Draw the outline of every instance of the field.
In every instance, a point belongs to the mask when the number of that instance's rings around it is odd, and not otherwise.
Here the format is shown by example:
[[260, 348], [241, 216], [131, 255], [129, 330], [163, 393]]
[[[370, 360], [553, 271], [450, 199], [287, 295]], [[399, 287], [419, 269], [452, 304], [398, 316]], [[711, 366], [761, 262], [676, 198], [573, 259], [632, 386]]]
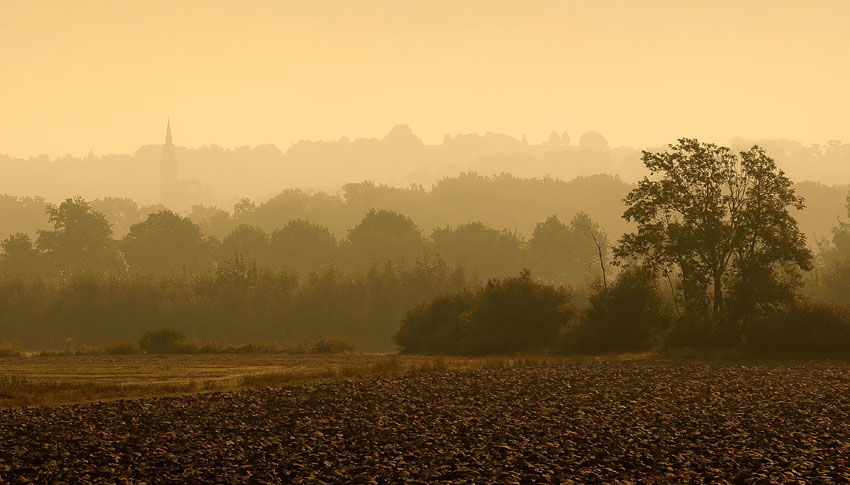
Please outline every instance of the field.
[[282, 354], [155, 355], [128, 355], [0, 357], [0, 408], [18, 406], [53, 405], [93, 401], [183, 394], [196, 392], [232, 390], [264, 386], [296, 385], [332, 381], [374, 375], [392, 375], [440, 370], [539, 364], [546, 362], [578, 361], [574, 359], [443, 358], [373, 354], [288, 355]]
[[[115, 481], [119, 476], [131, 481], [340, 483], [399, 482], [479, 482], [520, 483], [574, 481], [580, 483], [623, 481], [664, 482], [848, 482], [850, 470], [850, 364], [831, 362], [714, 362], [649, 359], [562, 361], [445, 361], [435, 368], [432, 359], [377, 356], [348, 356], [313, 368], [333, 365], [359, 367], [348, 360], [367, 359], [362, 368], [377, 374], [384, 365], [384, 375], [297, 386], [271, 387], [47, 407], [11, 408], [0, 411], [0, 481]], [[193, 375], [206, 380], [226, 377], [220, 368], [204, 369], [203, 358], [190, 359]], [[229, 380], [247, 370], [253, 375], [281, 367], [284, 357], [271, 357], [268, 364], [227, 373]], [[315, 357], [303, 357], [305, 369]], [[140, 357], [132, 363], [151, 363]]]

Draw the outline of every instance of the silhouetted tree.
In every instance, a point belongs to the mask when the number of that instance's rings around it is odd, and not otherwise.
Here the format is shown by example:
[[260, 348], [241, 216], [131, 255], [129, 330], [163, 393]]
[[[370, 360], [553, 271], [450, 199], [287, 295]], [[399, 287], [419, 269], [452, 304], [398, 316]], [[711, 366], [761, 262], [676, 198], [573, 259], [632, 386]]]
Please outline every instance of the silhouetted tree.
[[[583, 213], [579, 213], [570, 224], [576, 226], [575, 230], [583, 229], [587, 235], [591, 240], [596, 251], [596, 258], [601, 273], [603, 290], [607, 291], [608, 287], [608, 259], [607, 255], [609, 247], [608, 244], [608, 234], [606, 230], [597, 223], [593, 222], [590, 218]], [[587, 220], [580, 220], [579, 215], [585, 215]]]
[[[832, 236], [831, 241], [822, 243], [819, 256], [820, 262], [826, 265], [840, 261], [850, 259], [850, 222], [839, 219], [838, 223], [832, 227]], [[847, 193], [845, 209], [847, 217], [850, 217], [850, 193]]]
[[448, 260], [454, 263], [463, 265], [483, 278], [490, 278], [515, 274], [523, 267], [524, 251], [524, 243], [520, 237], [513, 233], [506, 230], [500, 231], [490, 228], [479, 222], [475, 222], [460, 225], [453, 229], [449, 227], [435, 229], [431, 235], [434, 245], [434, 249]]
[[222, 241], [218, 251], [219, 255], [219, 259], [226, 259], [231, 258], [235, 255], [239, 255], [249, 261], [253, 261], [262, 266], [267, 265], [269, 246], [269, 238], [265, 231], [258, 227], [240, 224], [226, 237]]
[[239, 219], [240, 223], [255, 225], [270, 233], [279, 228], [285, 222], [297, 219], [303, 219], [327, 226], [336, 234], [343, 234], [360, 220], [365, 209], [354, 209], [351, 204], [344, 202], [339, 194], [329, 194], [322, 192], [309, 193], [298, 189], [287, 189], [256, 207], [250, 214]]
[[273, 266], [280, 268], [285, 267], [294, 270], [297, 274], [304, 276], [324, 265], [330, 264], [336, 259], [337, 245], [336, 239], [328, 228], [299, 219], [290, 221], [282, 228], [275, 230], [271, 236], [269, 252]]
[[122, 242], [125, 258], [131, 270], [143, 273], [161, 274], [188, 271], [194, 273], [211, 269], [213, 242], [204, 238], [199, 227], [190, 220], [169, 210], [162, 210], [149, 215], [145, 221], [132, 225]]
[[36, 274], [40, 273], [42, 264], [41, 255], [35, 246], [29, 234], [23, 233], [18, 233], [10, 236], [6, 239], [0, 241], [0, 246], [4, 250], [0, 255], [0, 270], [12, 273], [29, 274]]
[[490, 280], [487, 284], [473, 292], [461, 291], [449, 296], [439, 296], [425, 304], [420, 304], [407, 313], [395, 338], [402, 351], [408, 353], [468, 354], [477, 355], [543, 352], [555, 349], [563, 332], [573, 317], [575, 311], [570, 301], [570, 294], [563, 288], [558, 288], [534, 281], [527, 270], [523, 270], [518, 277]]
[[49, 206], [46, 211], [53, 226], [53, 230], [40, 230], [37, 242], [38, 249], [44, 253], [48, 268], [52, 273], [63, 277], [84, 271], [119, 271], [124, 268], [112, 237], [112, 231], [108, 222], [103, 214], [94, 210], [89, 203], [79, 197], [64, 200], [58, 207]]
[[589, 306], [584, 311], [579, 326], [572, 331], [567, 340], [567, 349], [582, 352], [638, 351], [646, 349], [657, 343], [657, 337], [672, 324], [672, 315], [669, 307], [662, 297], [655, 273], [650, 267], [633, 266], [625, 269], [619, 273], [616, 279], [607, 289], [597, 283], [589, 299]]
[[850, 305], [850, 257], [827, 263], [819, 271], [815, 283], [815, 296], [831, 303], [842, 305]]
[[439, 296], [430, 301], [422, 302], [408, 312], [402, 320], [400, 328], [394, 337], [394, 341], [404, 353], [436, 355], [461, 355], [466, 352], [465, 344], [468, 338], [468, 330], [463, 323], [463, 315], [467, 314], [474, 306], [474, 296], [472, 292], [464, 291], [453, 294]]
[[374, 209], [369, 211], [359, 224], [350, 230], [347, 239], [343, 245], [344, 256], [348, 264], [365, 268], [375, 261], [406, 259], [412, 259], [424, 249], [424, 241], [421, 233], [411, 219], [404, 215], [394, 212], [385, 210], [375, 211]]
[[619, 258], [638, 257], [654, 268], [676, 267], [681, 272], [686, 301], [701, 301], [711, 286], [712, 313], [716, 320], [724, 317], [724, 298], [729, 280], [738, 279], [743, 286], [763, 284], [764, 276], [753, 271], [757, 267], [772, 271], [780, 265], [810, 269], [811, 255], [788, 207], [800, 210], [804, 207], [802, 198], [797, 196], [791, 182], [760, 147], [755, 146], [748, 151], [736, 154], [727, 148], [690, 139], [681, 139], [670, 150], [658, 153], [643, 152], [643, 161], [653, 178], [645, 178], [627, 196], [624, 218], [637, 224], [637, 231], [624, 236], [615, 252]]
[[240, 219], [250, 216], [257, 207], [255, 203], [251, 199], [247, 198], [242, 198], [239, 202], [234, 205], [233, 217]]
[[35, 235], [39, 229], [45, 229], [49, 227], [48, 217], [46, 215], [47, 202], [42, 197], [22, 197], [7, 195], [0, 195], [0, 239], [4, 239], [14, 234], [23, 233]]
[[117, 238], [123, 238], [127, 233], [132, 225], [142, 221], [143, 217], [142, 211], [134, 200], [127, 198], [105, 197], [100, 199], [95, 199], [91, 203], [93, 209], [103, 214], [110, 223], [113, 231], [113, 236]]
[[594, 131], [589, 131], [582, 134], [579, 139], [579, 144], [583, 149], [601, 151], [605, 151], [609, 149], [608, 141], [604, 136]]
[[[840, 220], [832, 229], [833, 236], [830, 245], [825, 242], [821, 244], [819, 256], [819, 266], [814, 276], [810, 282], [816, 296], [833, 303], [845, 305], [850, 304], [850, 222]], [[850, 218], [850, 193], [847, 193], [846, 215]]]
[[200, 227], [202, 234], [214, 237], [220, 240], [226, 237], [235, 228], [235, 223], [228, 212], [215, 206], [193, 205], [188, 218]]
[[597, 275], [600, 266], [595, 263], [600, 249], [603, 257], [607, 257], [607, 245], [602, 244], [599, 248], [595, 245], [590, 231], [600, 231], [599, 225], [583, 212], [578, 212], [568, 226], [563, 223], [555, 216], [551, 216], [536, 226], [529, 242], [529, 250], [532, 266], [539, 275], [551, 283], [584, 282], [590, 276]]
[[575, 311], [570, 302], [570, 295], [566, 290], [537, 282], [532, 279], [529, 271], [525, 270], [517, 277], [489, 281], [479, 294], [468, 321], [470, 336], [467, 349], [473, 354], [526, 353], [542, 352], [553, 347], [559, 340], [561, 334], [573, 317]]

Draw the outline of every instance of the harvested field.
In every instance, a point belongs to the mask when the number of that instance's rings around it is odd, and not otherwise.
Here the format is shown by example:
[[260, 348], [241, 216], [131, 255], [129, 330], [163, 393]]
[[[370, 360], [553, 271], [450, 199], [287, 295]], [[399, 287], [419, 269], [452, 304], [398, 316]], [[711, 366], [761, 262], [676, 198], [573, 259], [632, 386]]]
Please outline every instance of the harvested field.
[[370, 375], [388, 375], [436, 369], [453, 369], [488, 366], [492, 363], [504, 363], [505, 359], [442, 358], [372, 354], [302, 354], [298, 355], [276, 354], [204, 354], [198, 355], [40, 356], [0, 358], [0, 408], [27, 405], [52, 405], [114, 399], [172, 395], [217, 390], [228, 390], [275, 385], [290, 385], [323, 382]]
[[270, 388], [42, 408], [0, 410], [0, 480], [116, 481], [118, 477], [141, 481], [405, 482], [502, 482], [698, 481], [703, 482], [850, 481], [850, 364], [824, 362], [731, 364], [690, 362], [632, 361], [422, 373], [289, 388]]

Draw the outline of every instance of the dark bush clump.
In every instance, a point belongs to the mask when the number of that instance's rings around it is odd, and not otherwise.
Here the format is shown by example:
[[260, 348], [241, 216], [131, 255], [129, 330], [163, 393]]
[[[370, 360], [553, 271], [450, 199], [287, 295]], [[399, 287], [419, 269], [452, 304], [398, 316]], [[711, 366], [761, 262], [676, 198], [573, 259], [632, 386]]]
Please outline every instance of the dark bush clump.
[[395, 338], [403, 353], [415, 353], [481, 355], [527, 353], [540, 353], [552, 350], [563, 330], [575, 314], [566, 290], [534, 281], [528, 271], [523, 271], [518, 277], [491, 280], [484, 286], [471, 293], [466, 292], [440, 297], [419, 306], [407, 313]]
[[322, 354], [332, 354], [349, 352], [353, 352], [356, 348], [356, 343], [348, 339], [340, 338], [329, 338], [321, 337], [312, 347], [312, 352]]
[[187, 342], [185, 335], [172, 329], [166, 328], [152, 330], [147, 332], [139, 339], [139, 349], [144, 352], [151, 354], [163, 354], [192, 353], [196, 350], [195, 346]]
[[744, 351], [755, 355], [785, 358], [793, 357], [800, 358], [850, 358], [850, 308], [820, 303], [796, 302], [791, 304], [766, 309], [756, 318], [751, 321], [745, 334]]
[[670, 347], [695, 348], [713, 348], [722, 347], [720, 340], [717, 336], [717, 324], [708, 313], [688, 312], [675, 320], [666, 343]]
[[130, 355], [139, 353], [139, 346], [133, 343], [126, 342], [108, 346], [104, 349], [107, 355]]
[[17, 357], [21, 355], [21, 351], [20, 346], [11, 343], [5, 342], [0, 341], [0, 357]]
[[[372, 352], [388, 352], [395, 348], [391, 338], [405, 313], [421, 301], [468, 288], [474, 281], [463, 268], [452, 265], [441, 258], [424, 255], [411, 261], [398, 261], [345, 273], [334, 266], [323, 267], [300, 278], [287, 269], [265, 270], [241, 257], [223, 261], [214, 272], [154, 275], [136, 274], [102, 274], [88, 273], [57, 280], [13, 275], [0, 271], [0, 340], [19, 342], [23, 348], [51, 350], [67, 349], [69, 345], [102, 348], [117, 342], [138, 341], [139, 336], [153, 327], [166, 327], [185, 334], [190, 342], [218, 342], [220, 347], [249, 342], [304, 342], [308, 346], [324, 335], [351, 339], [361, 349]], [[198, 352], [222, 352], [215, 345], [199, 346]]]
[[423, 302], [407, 313], [402, 321], [401, 327], [395, 337], [396, 342], [404, 353], [442, 355], [458, 355], [464, 352], [464, 341], [469, 329], [462, 323], [468, 319], [468, 313], [474, 305], [474, 295], [470, 292], [461, 292], [450, 295], [440, 296], [429, 302]]
[[589, 299], [589, 306], [582, 315], [579, 325], [568, 333], [564, 343], [565, 351], [584, 353], [644, 350], [658, 343], [658, 337], [671, 325], [672, 317], [669, 306], [660, 293], [655, 273], [650, 269], [641, 267], [625, 268], [618, 276], [615, 282], [606, 289], [597, 283]]

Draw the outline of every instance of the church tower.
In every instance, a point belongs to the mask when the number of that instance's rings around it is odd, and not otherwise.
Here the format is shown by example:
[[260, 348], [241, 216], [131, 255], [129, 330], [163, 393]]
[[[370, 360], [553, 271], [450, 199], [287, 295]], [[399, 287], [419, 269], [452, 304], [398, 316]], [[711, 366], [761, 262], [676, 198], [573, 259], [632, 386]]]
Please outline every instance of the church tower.
[[172, 137], [169, 118], [167, 126], [165, 141], [160, 167], [161, 183], [161, 202], [167, 206], [176, 202], [178, 177], [178, 166], [175, 147], [172, 142]]

